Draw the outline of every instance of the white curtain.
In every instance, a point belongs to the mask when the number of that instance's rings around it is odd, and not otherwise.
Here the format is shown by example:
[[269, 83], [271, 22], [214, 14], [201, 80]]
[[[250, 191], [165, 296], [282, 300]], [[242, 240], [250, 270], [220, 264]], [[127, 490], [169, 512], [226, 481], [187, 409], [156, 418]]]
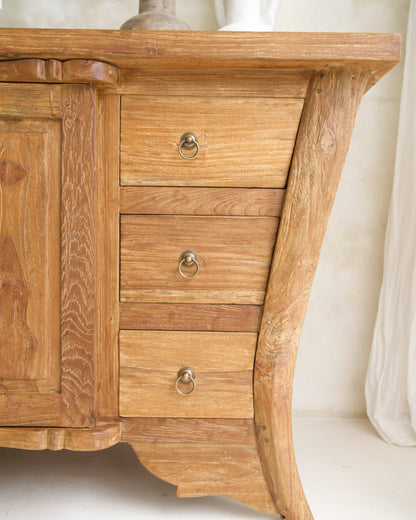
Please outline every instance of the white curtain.
[[388, 442], [404, 446], [416, 445], [416, 0], [411, 0], [410, 5], [405, 64], [403, 83], [393, 191], [386, 235], [384, 259], [384, 274], [366, 384], [367, 413], [371, 421], [381, 436]]

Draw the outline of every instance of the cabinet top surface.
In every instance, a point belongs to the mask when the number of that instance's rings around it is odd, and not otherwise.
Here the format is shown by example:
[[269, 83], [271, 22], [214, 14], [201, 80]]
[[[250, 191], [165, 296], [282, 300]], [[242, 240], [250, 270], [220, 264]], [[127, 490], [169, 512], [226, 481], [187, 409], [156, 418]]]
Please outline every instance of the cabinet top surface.
[[122, 68], [133, 68], [143, 66], [181, 67], [247, 68], [285, 68], [314, 69], [329, 65], [368, 68], [377, 76], [382, 75], [400, 60], [401, 36], [397, 34], [339, 33], [299, 33], [277, 32], [264, 33], [248, 32], [162, 31], [83, 30], [49, 29], [9, 29], [0, 29], [0, 60], [29, 58], [56, 59], [91, 59], [105, 61]]

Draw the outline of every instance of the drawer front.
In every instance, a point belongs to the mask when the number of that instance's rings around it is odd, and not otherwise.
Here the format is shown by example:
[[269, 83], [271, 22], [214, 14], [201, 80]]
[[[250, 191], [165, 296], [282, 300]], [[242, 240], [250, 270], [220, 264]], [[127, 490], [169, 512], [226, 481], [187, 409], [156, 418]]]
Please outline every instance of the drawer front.
[[[273, 217], [213, 217], [121, 215], [121, 266], [120, 299], [128, 302], [263, 304], [270, 264], [276, 236], [279, 218]], [[178, 269], [181, 253], [191, 249], [196, 254], [199, 267], [198, 273], [193, 278], [183, 278]], [[184, 274], [190, 276], [197, 270], [194, 264], [188, 268], [183, 264], [181, 268]]]
[[[120, 415], [126, 417], [190, 417], [213, 418], [253, 418], [253, 368], [257, 337], [255, 333], [178, 332], [144, 331], [133, 331], [121, 330], [120, 338]], [[178, 378], [178, 372], [183, 368], [191, 368], [194, 374], [193, 380], [183, 384]]]
[[[154, 97], [122, 95], [121, 114], [121, 185], [207, 186], [275, 187], [285, 187], [304, 99], [274, 98], [195, 98], [188, 97], [162, 99]], [[198, 136], [199, 154], [192, 160], [181, 158], [178, 149], [181, 137], [185, 132], [193, 132]]]

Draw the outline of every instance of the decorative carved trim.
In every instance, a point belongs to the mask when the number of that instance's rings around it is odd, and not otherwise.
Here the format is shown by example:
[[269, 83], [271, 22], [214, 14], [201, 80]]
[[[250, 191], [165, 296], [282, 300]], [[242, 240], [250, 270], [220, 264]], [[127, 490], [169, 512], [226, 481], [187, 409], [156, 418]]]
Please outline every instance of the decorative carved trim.
[[55, 451], [65, 449], [76, 451], [93, 451], [105, 449], [118, 443], [121, 439], [121, 423], [104, 423], [98, 425], [92, 429], [74, 429], [52, 428], [0, 428], [0, 446], [10, 448], [33, 450], [40, 450], [47, 449]]
[[92, 83], [96, 85], [107, 86], [117, 86], [119, 79], [119, 71], [117, 67], [103, 62], [88, 60], [71, 60], [63, 62], [62, 77], [62, 82], [77, 83]]
[[256, 510], [266, 513], [277, 513], [264, 478], [257, 449], [253, 420], [225, 419], [140, 418], [124, 419], [122, 440], [131, 444], [142, 464], [155, 475], [174, 485], [178, 486], [177, 493], [179, 497], [222, 495], [239, 501]]
[[52, 83], [87, 83], [101, 86], [114, 87], [118, 85], [119, 77], [119, 69], [112, 65], [100, 61], [86, 60], [70, 60], [62, 62], [57, 60], [23, 59], [22, 60], [0, 61], [0, 82], [29, 82]]

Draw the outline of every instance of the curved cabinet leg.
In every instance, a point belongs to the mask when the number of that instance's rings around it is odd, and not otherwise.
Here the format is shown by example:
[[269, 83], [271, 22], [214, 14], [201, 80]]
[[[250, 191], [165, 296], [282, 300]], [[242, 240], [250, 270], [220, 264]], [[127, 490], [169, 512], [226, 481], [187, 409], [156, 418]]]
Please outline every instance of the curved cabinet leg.
[[368, 72], [360, 69], [336, 69], [328, 68], [315, 73], [311, 80], [301, 120], [290, 173], [285, 201], [270, 274], [256, 356], [254, 384], [255, 418], [258, 445], [265, 477], [279, 513], [288, 520], [311, 520], [313, 517], [306, 500], [297, 470], [292, 440], [291, 407], [293, 378], [298, 344], [309, 295], [324, 235], [348, 148], [357, 110], [368, 83]]
[[138, 418], [124, 419], [122, 440], [128, 442], [133, 448], [142, 464], [157, 477], [177, 486], [177, 496], [182, 497], [193, 497], [215, 495], [222, 495], [243, 503], [256, 510], [266, 513], [275, 513], [276, 509], [263, 475], [262, 467], [258, 453], [253, 420], [223, 419]]

